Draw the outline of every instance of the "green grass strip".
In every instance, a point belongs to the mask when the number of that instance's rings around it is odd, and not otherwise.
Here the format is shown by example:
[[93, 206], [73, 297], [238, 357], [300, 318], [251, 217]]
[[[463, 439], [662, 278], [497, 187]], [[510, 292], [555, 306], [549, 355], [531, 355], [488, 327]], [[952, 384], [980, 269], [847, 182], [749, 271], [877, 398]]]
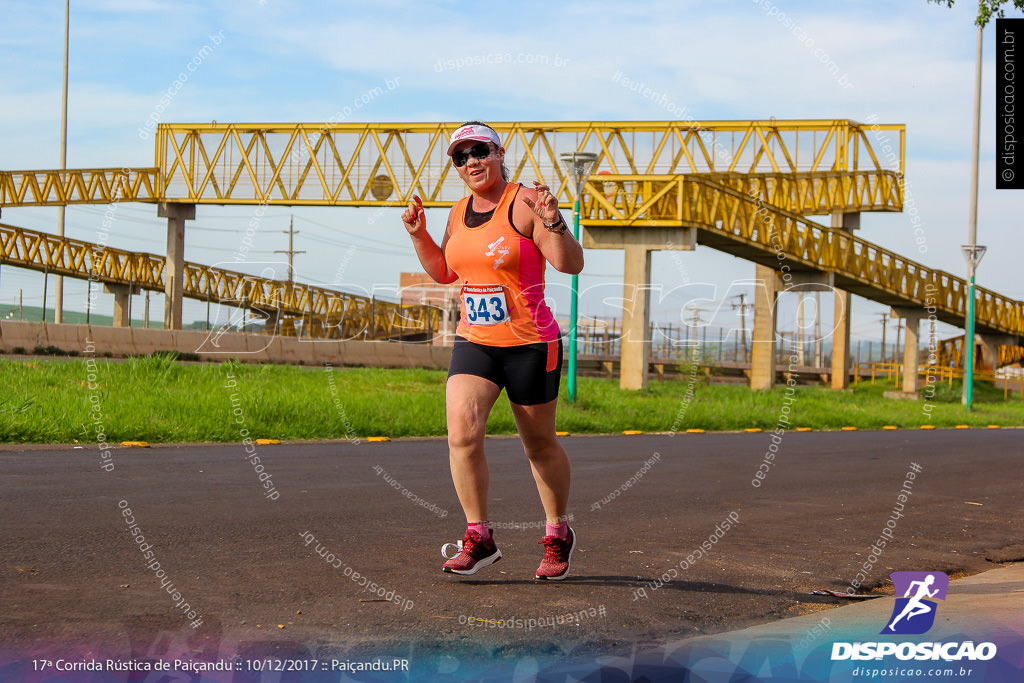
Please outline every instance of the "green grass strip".
[[[359, 368], [316, 368], [274, 365], [182, 363], [165, 354], [119, 362], [105, 359], [0, 359], [0, 441], [7, 443], [119, 443], [123, 441], [172, 442], [234, 442], [245, 438], [300, 439], [364, 439], [368, 437], [445, 436], [444, 371]], [[652, 383], [645, 392], [622, 391], [615, 380], [580, 377], [577, 403], [568, 405], [563, 391], [558, 414], [558, 429], [574, 433], [616, 433], [626, 430], [661, 432], [700, 429], [711, 431], [738, 431], [749, 428], [773, 429], [788, 415], [787, 432], [802, 426], [818, 430], [859, 429], [948, 427], [1024, 426], [1024, 403], [1016, 392], [1005, 402], [1002, 390], [977, 382], [970, 414], [960, 404], [960, 385], [940, 385], [931, 400], [889, 400], [881, 394], [896, 387], [884, 381], [864, 382], [850, 391], [838, 392], [820, 386], [776, 387], [772, 392], [753, 392], [744, 386], [706, 385], [702, 376], [691, 385], [685, 377]], [[516, 428], [505, 396], [500, 397], [488, 425], [489, 434], [513, 434]]]

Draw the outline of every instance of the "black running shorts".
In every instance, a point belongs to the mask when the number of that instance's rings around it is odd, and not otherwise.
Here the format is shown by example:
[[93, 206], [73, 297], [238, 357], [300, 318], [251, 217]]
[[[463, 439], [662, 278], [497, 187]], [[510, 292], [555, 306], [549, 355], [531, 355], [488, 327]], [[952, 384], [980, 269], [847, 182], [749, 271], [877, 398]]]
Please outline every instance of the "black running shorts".
[[561, 338], [552, 341], [519, 346], [503, 347], [482, 345], [457, 336], [452, 354], [448, 376], [466, 374], [482, 377], [505, 389], [510, 402], [521, 405], [536, 405], [549, 402], [557, 398], [558, 394], [563, 355]]

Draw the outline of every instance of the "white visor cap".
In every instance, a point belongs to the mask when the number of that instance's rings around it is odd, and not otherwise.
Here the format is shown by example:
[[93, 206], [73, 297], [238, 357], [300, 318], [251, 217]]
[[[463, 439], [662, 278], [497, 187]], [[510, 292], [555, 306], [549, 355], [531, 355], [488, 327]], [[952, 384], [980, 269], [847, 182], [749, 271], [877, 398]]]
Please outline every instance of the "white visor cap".
[[487, 126], [472, 124], [467, 124], [460, 127], [452, 134], [447, 152], [448, 157], [452, 155], [455, 146], [462, 141], [468, 140], [494, 143], [497, 147], [501, 147], [501, 142], [496, 132]]

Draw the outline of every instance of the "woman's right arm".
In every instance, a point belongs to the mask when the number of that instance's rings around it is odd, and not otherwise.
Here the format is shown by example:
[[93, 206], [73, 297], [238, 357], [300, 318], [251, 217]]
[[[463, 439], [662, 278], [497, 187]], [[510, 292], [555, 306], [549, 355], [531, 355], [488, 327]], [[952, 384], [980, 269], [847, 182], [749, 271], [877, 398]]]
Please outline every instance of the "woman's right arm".
[[443, 284], [449, 284], [457, 280], [458, 276], [448, 267], [443, 250], [448, 238], [449, 232], [446, 226], [445, 235], [440, 248], [434, 241], [426, 230], [426, 220], [421, 198], [417, 195], [413, 195], [414, 202], [410, 203], [402, 215], [402, 221], [411, 237], [419, 260], [426, 273], [437, 282]]

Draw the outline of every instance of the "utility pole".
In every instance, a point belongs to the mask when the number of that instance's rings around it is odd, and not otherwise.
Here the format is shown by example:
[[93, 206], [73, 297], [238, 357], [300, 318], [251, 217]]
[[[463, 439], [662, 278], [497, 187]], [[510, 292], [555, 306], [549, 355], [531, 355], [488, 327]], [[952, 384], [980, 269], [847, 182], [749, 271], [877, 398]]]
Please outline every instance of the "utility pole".
[[699, 323], [702, 322], [699, 318], [700, 313], [704, 312], [704, 311], [694, 306], [693, 311], [692, 323], [691, 326], [693, 331], [692, 334], [692, 345], [695, 346], [697, 345], [697, 328]]
[[894, 362], [899, 358], [899, 350], [901, 343], [902, 319], [898, 317], [897, 322], [897, 331], [896, 343], [894, 351]]
[[821, 307], [820, 291], [815, 291], [815, 329], [814, 352], [814, 363], [816, 368], [822, 367], [822, 356], [823, 346], [821, 334], [821, 316], [820, 305]]
[[737, 306], [734, 302], [731, 306], [733, 310], [739, 310], [739, 314], [741, 318], [741, 333], [743, 352], [743, 362], [747, 362], [747, 346], [745, 324], [745, 316], [747, 308], [753, 308], [754, 304], [745, 304], [746, 292], [742, 292], [733, 298], [739, 298], [740, 302]]
[[296, 251], [293, 247], [293, 240], [295, 232], [293, 225], [293, 216], [290, 218], [289, 229], [281, 232], [289, 235], [288, 250], [275, 250], [275, 253], [284, 253], [288, 255], [288, 276], [287, 281], [290, 283], [294, 282], [293, 256], [296, 254], [306, 253], [306, 251]]
[[[692, 341], [690, 345], [690, 351], [689, 356], [691, 367], [697, 365], [700, 361], [704, 344], [698, 344], [697, 331], [698, 324], [702, 322], [699, 317], [704, 311], [695, 306], [693, 307], [693, 316], [691, 321], [692, 333]], [[706, 341], [706, 328], [704, 328], [705, 339]]]
[[805, 291], [798, 291], [798, 299], [797, 342], [797, 347], [798, 365], [802, 367], [806, 365], [805, 360], [804, 333], [804, 315]]
[[887, 333], [887, 321], [889, 317], [888, 313], [881, 313], [880, 315], [882, 327], [882, 339], [881, 362], [887, 362], [886, 331]]

